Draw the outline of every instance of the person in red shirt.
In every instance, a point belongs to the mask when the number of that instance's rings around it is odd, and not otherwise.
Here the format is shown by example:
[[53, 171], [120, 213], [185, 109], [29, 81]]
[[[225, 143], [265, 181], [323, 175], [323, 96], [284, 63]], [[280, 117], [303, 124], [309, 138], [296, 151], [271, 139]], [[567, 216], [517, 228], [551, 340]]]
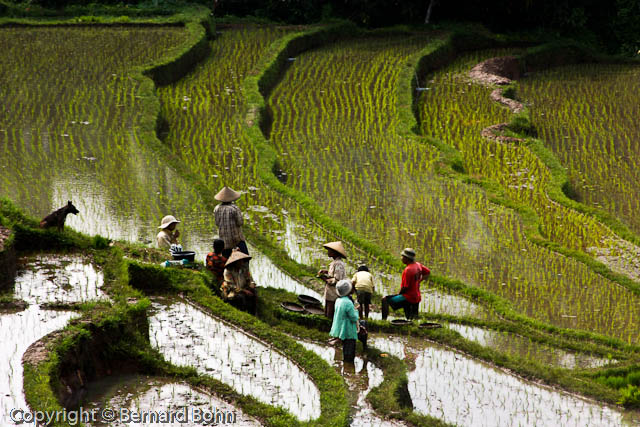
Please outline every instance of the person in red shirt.
[[221, 283], [223, 280], [223, 274], [225, 267], [229, 254], [225, 254], [224, 245], [225, 247], [224, 241], [220, 239], [215, 239], [213, 243], [213, 252], [208, 253], [206, 257], [206, 267], [214, 276], [218, 283]]
[[410, 319], [418, 316], [418, 305], [421, 300], [421, 296], [419, 286], [421, 281], [430, 275], [430, 270], [426, 267], [415, 261], [415, 251], [410, 248], [406, 248], [401, 252], [402, 261], [406, 266], [402, 274], [400, 293], [396, 295], [391, 295], [385, 296], [382, 300], [382, 319], [386, 320], [389, 310], [389, 306], [395, 310], [400, 308], [404, 308], [406, 318]]

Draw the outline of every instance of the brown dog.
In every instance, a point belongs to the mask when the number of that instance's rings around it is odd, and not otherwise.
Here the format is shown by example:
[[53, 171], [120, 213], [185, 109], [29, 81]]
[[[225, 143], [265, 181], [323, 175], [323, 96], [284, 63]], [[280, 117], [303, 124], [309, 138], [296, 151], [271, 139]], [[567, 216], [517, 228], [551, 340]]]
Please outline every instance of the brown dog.
[[70, 200], [67, 205], [55, 211], [44, 218], [39, 224], [40, 228], [44, 228], [57, 227], [59, 232], [63, 230], [65, 221], [68, 214], [78, 214], [79, 212]]

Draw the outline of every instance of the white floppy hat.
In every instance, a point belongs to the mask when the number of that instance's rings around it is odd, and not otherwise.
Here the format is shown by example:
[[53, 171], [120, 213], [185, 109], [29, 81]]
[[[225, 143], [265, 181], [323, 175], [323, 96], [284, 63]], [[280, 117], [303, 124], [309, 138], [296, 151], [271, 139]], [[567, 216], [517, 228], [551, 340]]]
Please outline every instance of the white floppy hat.
[[336, 290], [337, 294], [341, 297], [348, 295], [351, 291], [352, 287], [351, 281], [348, 279], [344, 279], [339, 281], [336, 285]]
[[347, 258], [346, 252], [343, 245], [341, 241], [336, 241], [334, 242], [330, 242], [323, 245], [323, 247], [334, 250], [340, 254], [345, 258]]
[[180, 221], [175, 218], [175, 217], [171, 215], [166, 215], [168, 216], [163, 217], [161, 221], [161, 225], [157, 228], [163, 229], [167, 228], [169, 226], [173, 223], [180, 223]]
[[241, 197], [241, 193], [234, 190], [226, 186], [225, 186], [213, 197], [217, 200], [223, 202], [232, 202], [240, 198]]

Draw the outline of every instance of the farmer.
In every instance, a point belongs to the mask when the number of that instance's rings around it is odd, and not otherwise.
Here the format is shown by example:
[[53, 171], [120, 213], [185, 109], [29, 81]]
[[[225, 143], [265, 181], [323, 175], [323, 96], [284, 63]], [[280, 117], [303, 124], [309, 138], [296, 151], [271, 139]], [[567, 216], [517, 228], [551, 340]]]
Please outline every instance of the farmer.
[[242, 214], [238, 206], [232, 202], [240, 198], [241, 193], [237, 192], [226, 186], [213, 197], [217, 200], [222, 202], [214, 210], [215, 223], [219, 230], [219, 235], [225, 244], [224, 248], [228, 250], [236, 248], [248, 255], [249, 253], [242, 230], [242, 226], [244, 221]]
[[224, 241], [220, 239], [214, 239], [213, 246], [213, 251], [208, 253], [206, 257], [206, 267], [214, 276], [218, 284], [223, 281], [223, 276], [225, 267], [228, 257], [223, 254], [224, 246]]
[[178, 243], [177, 239], [180, 234], [178, 230], [176, 230], [176, 225], [181, 222], [171, 215], [167, 215], [161, 219], [161, 224], [158, 228], [162, 230], [157, 234], [157, 242], [158, 248], [163, 249], [170, 249], [171, 245]]
[[330, 336], [342, 340], [343, 350], [343, 358], [344, 362], [353, 363], [355, 356], [356, 340], [358, 336], [358, 313], [352, 301], [348, 296], [352, 290], [351, 282], [347, 279], [339, 281], [335, 287], [338, 297], [335, 303], [335, 313], [333, 319], [332, 327], [330, 331]]
[[346, 279], [346, 268], [343, 259], [346, 258], [346, 252], [341, 241], [335, 241], [323, 245], [327, 250], [328, 257], [332, 258], [332, 262], [329, 265], [328, 270], [323, 269], [318, 271], [317, 276], [325, 282], [324, 299], [325, 297], [325, 316], [332, 320], [334, 316], [334, 309], [335, 301], [337, 298], [336, 288], [335, 287], [338, 281]]
[[256, 285], [251, 276], [248, 262], [252, 257], [236, 249], [230, 256], [225, 265], [225, 269], [223, 275], [223, 281], [221, 287], [221, 291], [223, 299], [235, 307], [246, 312], [256, 315], [256, 302], [257, 296], [256, 289]]
[[[374, 291], [373, 278], [366, 265], [361, 265], [352, 279], [352, 283], [355, 288], [357, 296], [357, 300], [359, 304], [358, 309], [360, 319], [368, 319], [372, 295]], [[363, 315], [363, 310], [364, 312], [364, 318]]]
[[382, 300], [382, 320], [387, 318], [390, 306], [395, 310], [400, 308], [404, 308], [406, 318], [410, 319], [418, 316], [418, 305], [421, 300], [421, 296], [419, 286], [421, 281], [430, 275], [430, 270], [426, 267], [415, 261], [416, 254], [414, 250], [410, 248], [406, 248], [401, 252], [402, 261], [406, 266], [402, 274], [400, 293], [396, 295], [391, 295], [385, 296]]

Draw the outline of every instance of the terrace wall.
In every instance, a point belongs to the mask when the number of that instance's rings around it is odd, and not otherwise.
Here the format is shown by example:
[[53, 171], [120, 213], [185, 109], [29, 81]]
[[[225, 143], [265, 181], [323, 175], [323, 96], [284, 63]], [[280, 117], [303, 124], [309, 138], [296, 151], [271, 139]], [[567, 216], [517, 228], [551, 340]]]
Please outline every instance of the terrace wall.
[[16, 255], [13, 240], [13, 234], [10, 229], [7, 228], [0, 225], [0, 292], [10, 288], [14, 282], [16, 271]]

